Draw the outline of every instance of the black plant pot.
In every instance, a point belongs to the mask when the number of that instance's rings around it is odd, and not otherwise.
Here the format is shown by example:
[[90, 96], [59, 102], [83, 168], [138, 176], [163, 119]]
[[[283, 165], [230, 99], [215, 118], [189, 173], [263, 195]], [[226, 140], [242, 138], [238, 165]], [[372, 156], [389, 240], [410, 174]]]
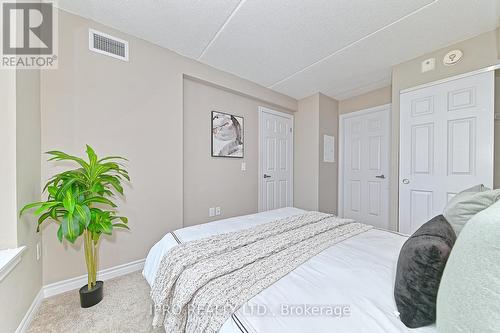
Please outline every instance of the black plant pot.
[[87, 285], [86, 285], [79, 289], [81, 307], [84, 308], [88, 308], [93, 306], [99, 303], [103, 298], [103, 281], [96, 281], [96, 285], [91, 289], [89, 290]]

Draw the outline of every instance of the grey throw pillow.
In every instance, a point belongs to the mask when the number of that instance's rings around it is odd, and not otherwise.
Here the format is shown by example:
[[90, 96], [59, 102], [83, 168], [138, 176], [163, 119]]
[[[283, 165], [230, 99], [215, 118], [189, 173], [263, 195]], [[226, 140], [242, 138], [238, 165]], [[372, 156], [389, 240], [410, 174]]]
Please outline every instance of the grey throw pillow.
[[437, 300], [437, 328], [440, 333], [474, 332], [487, 333], [500, 332], [500, 201], [473, 217], [466, 225], [458, 238], [445, 268], [442, 278]]
[[441, 277], [449, 255], [456, 239], [456, 235], [450, 225], [442, 215], [435, 217], [421, 227], [406, 241], [401, 250], [398, 261], [395, 283], [394, 296], [401, 320], [407, 327], [414, 328], [430, 325], [435, 322], [436, 314], [436, 300]]
[[443, 214], [447, 220], [451, 225], [458, 236], [465, 225], [474, 215], [487, 208], [500, 199], [500, 189], [495, 190], [491, 190], [482, 185], [478, 185], [465, 190], [459, 193], [450, 200], [446, 206]]

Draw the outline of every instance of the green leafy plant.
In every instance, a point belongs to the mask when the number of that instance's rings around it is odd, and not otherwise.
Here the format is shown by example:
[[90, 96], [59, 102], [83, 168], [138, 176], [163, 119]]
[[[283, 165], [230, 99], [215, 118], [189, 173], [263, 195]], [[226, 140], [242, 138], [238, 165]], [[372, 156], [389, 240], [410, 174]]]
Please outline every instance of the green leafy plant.
[[88, 161], [78, 157], [70, 155], [60, 151], [50, 151], [46, 153], [52, 156], [48, 161], [69, 161], [78, 163], [78, 168], [57, 174], [48, 181], [43, 190], [48, 192], [48, 197], [46, 201], [31, 203], [22, 208], [20, 216], [28, 209], [37, 208], [35, 215], [39, 216], [37, 226], [37, 232], [41, 231], [39, 226], [46, 220], [56, 222], [59, 226], [56, 237], [62, 242], [64, 238], [72, 244], [83, 234], [85, 257], [88, 275], [88, 290], [92, 289], [96, 283], [98, 252], [99, 240], [102, 234], [111, 235], [114, 228], [123, 228], [128, 229], [128, 218], [116, 215], [116, 205], [111, 199], [117, 193], [123, 195], [122, 181], [131, 181], [128, 173], [118, 161], [127, 159], [119, 156], [110, 156], [99, 159], [93, 149], [87, 145], [86, 150]]

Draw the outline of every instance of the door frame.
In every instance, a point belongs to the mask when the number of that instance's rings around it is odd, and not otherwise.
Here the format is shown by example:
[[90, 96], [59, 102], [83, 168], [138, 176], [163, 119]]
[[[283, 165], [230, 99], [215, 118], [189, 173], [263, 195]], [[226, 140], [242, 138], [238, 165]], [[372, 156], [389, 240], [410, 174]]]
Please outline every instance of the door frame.
[[[344, 124], [347, 119], [372, 113], [383, 111], [388, 112], [389, 125], [388, 126], [388, 155], [388, 162], [389, 168], [388, 173], [390, 176], [391, 154], [391, 149], [392, 117], [392, 103], [381, 105], [374, 107], [368, 108], [353, 112], [342, 114], [339, 115], [339, 135], [338, 162], [339, 160], [338, 169], [338, 207], [337, 211], [339, 217], [343, 217], [344, 213], [343, 205], [344, 201], [343, 199], [344, 191], [344, 155], [345, 151], [344, 144]], [[390, 196], [391, 176], [388, 177], [389, 195], [388, 202], [390, 205]], [[390, 216], [390, 210], [388, 212]]]
[[291, 199], [291, 204], [293, 207], [294, 199], [293, 195], [294, 191], [294, 173], [293, 169], [294, 161], [294, 115], [290, 113], [278, 111], [263, 106], [259, 106], [258, 109], [258, 212], [261, 212], [263, 207], [262, 202], [262, 185], [261, 181], [263, 176], [262, 164], [263, 158], [263, 152], [261, 148], [262, 140], [262, 131], [261, 127], [262, 123], [263, 113], [266, 113], [286, 118], [291, 120], [292, 126], [291, 146], [290, 155], [291, 160], [290, 167], [291, 177], [290, 181]]

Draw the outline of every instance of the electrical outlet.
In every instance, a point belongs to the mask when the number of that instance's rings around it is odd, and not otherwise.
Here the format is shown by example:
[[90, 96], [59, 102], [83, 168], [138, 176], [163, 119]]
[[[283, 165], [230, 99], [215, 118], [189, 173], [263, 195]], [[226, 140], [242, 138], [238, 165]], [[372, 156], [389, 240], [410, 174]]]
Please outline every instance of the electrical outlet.
[[216, 208], [212, 207], [210, 208], [209, 209], [209, 217], [211, 217], [215, 216], [215, 209]]
[[39, 261], [41, 257], [41, 244], [39, 241], [36, 245], [36, 260]]
[[220, 214], [221, 216], [221, 207], [216, 207], [215, 210], [215, 215], [219, 216]]

